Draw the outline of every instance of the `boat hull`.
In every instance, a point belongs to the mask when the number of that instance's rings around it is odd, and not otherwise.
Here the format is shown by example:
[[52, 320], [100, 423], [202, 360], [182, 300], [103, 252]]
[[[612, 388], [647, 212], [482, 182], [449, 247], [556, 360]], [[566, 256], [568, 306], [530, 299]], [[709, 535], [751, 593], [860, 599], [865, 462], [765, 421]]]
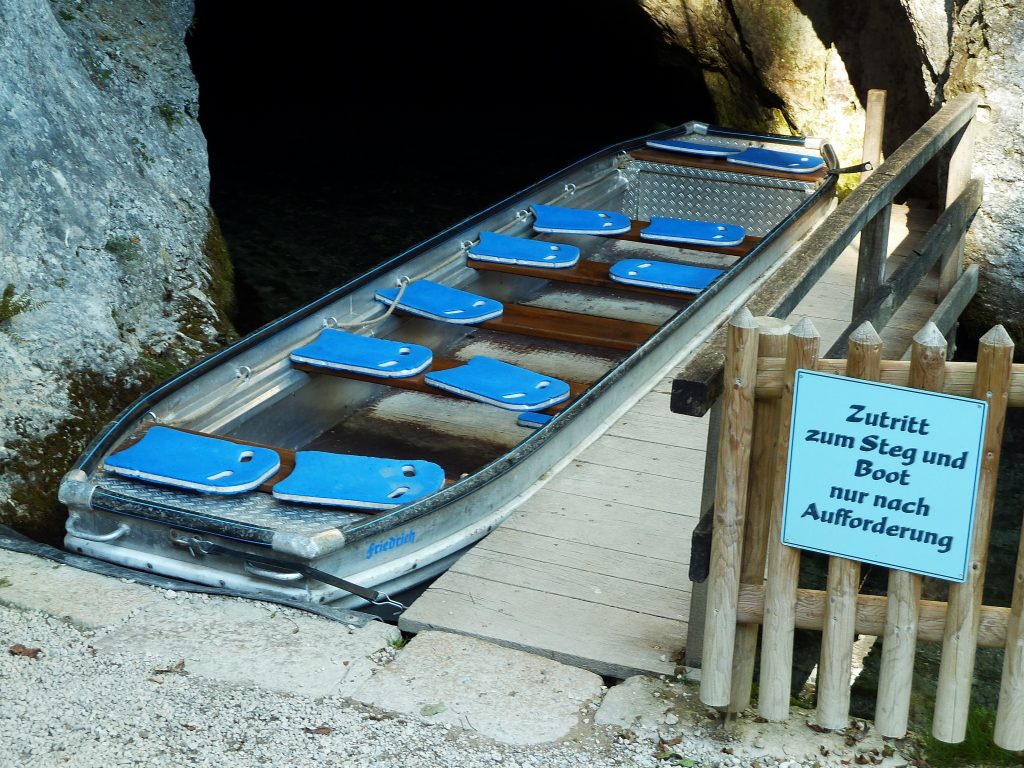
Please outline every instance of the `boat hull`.
[[[65, 542], [67, 549], [135, 568], [247, 593], [354, 607], [363, 601], [344, 590], [307, 577], [296, 566], [309, 566], [384, 592], [407, 588], [444, 570], [458, 555], [497, 526], [552, 475], [681, 362], [736, 310], [831, 207], [834, 182], [828, 177], [815, 183], [658, 163], [645, 156], [642, 142], [632, 142], [594, 156], [490, 209], [250, 337], [139, 401], [93, 444], [62, 484], [61, 496], [70, 511]], [[553, 200], [591, 209], [612, 206], [628, 210], [634, 219], [680, 215], [680, 191], [713, 186], [731, 219], [741, 219], [760, 240], [704, 292], [671, 314], [655, 301], [641, 311], [617, 298], [601, 301], [614, 312], [649, 311], [661, 327], [633, 351], [606, 360], [589, 348], [588, 365], [605, 366], [583, 394], [542, 428], [525, 436], [499, 417], [473, 411], [478, 430], [504, 447], [490, 460], [429, 497], [385, 513], [366, 515], [283, 503], [266, 494], [220, 498], [118, 478], [102, 471], [102, 460], [129, 435], [155, 420], [245, 440], [302, 448], [325, 439], [342, 414], [355, 414], [369, 402], [379, 423], [384, 406], [401, 398], [378, 398], [376, 384], [311, 377], [288, 364], [287, 352], [307, 341], [323, 326], [373, 315], [373, 293], [404, 275], [429, 273], [432, 279], [458, 284], [466, 279], [464, 261], [453, 258], [478, 231], [502, 228], [517, 236], [528, 232], [527, 206]], [[482, 279], [489, 294], [506, 301], [535, 289], [533, 278], [493, 273]], [[421, 321], [404, 321], [402, 332], [435, 349], [451, 343], [454, 331]], [[456, 425], [461, 407], [444, 413], [455, 432], [472, 437], [473, 424]], [[261, 560], [203, 552], [206, 541]], [[406, 417], [428, 401], [407, 396]], [[268, 555], [281, 564], [266, 566]]]

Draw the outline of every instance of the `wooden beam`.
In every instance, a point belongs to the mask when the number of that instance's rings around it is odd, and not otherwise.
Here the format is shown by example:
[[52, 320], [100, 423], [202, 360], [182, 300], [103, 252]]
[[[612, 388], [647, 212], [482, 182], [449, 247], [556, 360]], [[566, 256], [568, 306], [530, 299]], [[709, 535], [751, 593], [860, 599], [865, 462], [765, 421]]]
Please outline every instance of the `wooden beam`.
[[944, 335], [948, 335], [957, 323], [960, 317], [977, 292], [979, 280], [979, 266], [975, 264], [968, 267], [954, 284], [929, 319], [940, 331]]
[[865, 131], [862, 149], [862, 161], [872, 163], [872, 169], [861, 173], [860, 182], [864, 182], [883, 161], [883, 151], [884, 129], [887, 91], [879, 89], [869, 89], [865, 109]]
[[[971, 119], [960, 131], [959, 135], [949, 142], [952, 149], [947, 171], [946, 206], [959, 197], [962, 191], [971, 181], [975, 136], [975, 121]], [[962, 271], [964, 264], [964, 238], [963, 233], [953, 249], [944, 255], [939, 275], [939, 299], [945, 298]]]
[[648, 240], [641, 237], [641, 231], [649, 225], [650, 221], [640, 220], [631, 220], [631, 226], [628, 232], [622, 234], [607, 236], [612, 239], [634, 242], [641, 242], [645, 244], [663, 246], [741, 257], [750, 252], [763, 238], [748, 234], [740, 245], [727, 247], [710, 245], [702, 245], [653, 240]]
[[[773, 486], [767, 562], [767, 579], [762, 640], [758, 713], [768, 720], [783, 720], [788, 717], [792, 674], [794, 610], [799, 570], [800, 550], [783, 544], [781, 538], [785, 484], [777, 481]], [[774, 472], [777, 478], [785, 478], [787, 470], [796, 370], [813, 368], [818, 355], [820, 336], [809, 319], [804, 318], [789, 332], [784, 384], [780, 409]]]
[[[853, 314], [856, 317], [871, 303], [885, 280], [886, 263], [889, 247], [889, 237], [892, 209], [891, 204], [884, 207], [872, 218], [861, 232], [854, 289]], [[847, 337], [845, 332], [842, 337]]]
[[[876, 709], [876, 725], [885, 737], [904, 738], [907, 730], [918, 634], [918, 610], [922, 589], [921, 575], [890, 568], [888, 583], [888, 599], [886, 619], [886, 636], [890, 639], [883, 644]], [[946, 372], [945, 367], [947, 344], [937, 327], [927, 324], [913, 337], [911, 357], [910, 385], [916, 389], [934, 392], [942, 391]]]
[[[856, 607], [860, 583], [861, 563], [855, 560], [834, 556], [829, 558], [827, 581], [828, 600], [823, 628], [819, 664], [817, 706], [816, 712], [818, 725], [831, 729], [845, 728], [849, 722], [850, 686]], [[870, 323], [864, 323], [849, 338], [850, 353], [846, 368], [846, 376], [871, 381], [878, 379], [883, 342]]]
[[[785, 358], [760, 358], [758, 365], [758, 379], [756, 397], [761, 398], [777, 398], [781, 395]], [[970, 362], [947, 362], [945, 383], [942, 392], [963, 397], [971, 397], [974, 390], [975, 380], [975, 364]], [[880, 382], [900, 386], [909, 386], [909, 377], [911, 366], [909, 361], [892, 361], [882, 360]], [[1008, 401], [1009, 407], [1024, 407], [1024, 364], [1013, 364], [1011, 368]], [[840, 375], [844, 373], [845, 361], [840, 359], [818, 359], [815, 370]]]
[[[856, 633], [884, 637], [888, 597], [883, 596], [860, 594], [857, 599]], [[801, 629], [822, 630], [828, 594], [823, 590], [798, 589], [796, 594], [795, 627]], [[999, 648], [1004, 647], [1010, 611], [1008, 607], [982, 606], [980, 613], [981, 619], [979, 627], [978, 643], [980, 647]], [[947, 610], [946, 602], [922, 600], [920, 606], [918, 640], [941, 643]], [[740, 584], [737, 613], [738, 622], [761, 623], [764, 617], [764, 585]]]
[[919, 243], [886, 283], [876, 290], [872, 299], [857, 312], [849, 325], [825, 356], [831, 358], [842, 357], [846, 350], [846, 337], [866, 321], [883, 328], [921, 280], [942, 256], [955, 248], [958, 241], [981, 205], [983, 192], [981, 179], [972, 181], [951, 206], [944, 210]]
[[477, 327], [499, 332], [510, 333], [590, 345], [617, 350], [632, 351], [657, 331], [658, 326], [650, 324], [621, 320], [572, 312], [522, 305], [506, 305], [501, 317], [481, 323]]
[[[765, 569], [775, 474], [775, 466], [780, 400], [755, 400], [755, 413], [752, 437], [750, 474], [740, 576], [741, 583], [763, 583]], [[741, 712], [750, 705], [753, 676], [757, 653], [759, 625], [738, 623], [734, 642], [732, 683], [729, 712]], [[779, 319], [759, 317], [759, 355], [785, 355], [790, 326]]]
[[758, 342], [757, 323], [745, 307], [732, 318], [728, 326], [730, 348], [725, 362], [729, 385], [723, 398], [721, 430], [717, 458], [715, 507], [703, 648], [709, 649], [703, 661], [700, 694], [701, 701], [709, 706], [724, 707], [729, 706], [733, 661], [732, 654], [736, 629], [736, 602], [740, 575], [751, 451]]
[[[854, 296], [853, 316], [858, 315], [884, 281], [892, 209], [890, 204], [882, 209], [869, 223], [861, 233]], [[862, 161], [872, 164], [872, 169], [861, 173], [860, 182], [865, 181], [882, 162], [882, 147], [884, 132], [886, 94], [884, 90], [873, 89], [869, 91], [865, 112], [865, 132], [862, 151]]]
[[996, 487], [1008, 398], [1008, 390], [1014, 346], [1012, 339], [1001, 325], [996, 325], [979, 340], [976, 378], [972, 398], [988, 403], [973, 529], [965, 582], [949, 584], [948, 605], [936, 694], [932, 732], [937, 739], [950, 743], [958, 743], [965, 740], [982, 600]]

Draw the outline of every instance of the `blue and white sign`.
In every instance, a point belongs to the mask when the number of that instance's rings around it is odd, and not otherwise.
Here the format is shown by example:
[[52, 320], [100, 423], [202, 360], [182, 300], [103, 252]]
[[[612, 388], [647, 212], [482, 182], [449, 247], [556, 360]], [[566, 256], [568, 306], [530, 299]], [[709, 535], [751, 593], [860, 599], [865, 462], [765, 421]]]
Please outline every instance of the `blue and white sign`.
[[796, 378], [781, 538], [785, 545], [955, 581], [965, 582], [973, 524], [987, 405], [980, 401], [799, 369]]

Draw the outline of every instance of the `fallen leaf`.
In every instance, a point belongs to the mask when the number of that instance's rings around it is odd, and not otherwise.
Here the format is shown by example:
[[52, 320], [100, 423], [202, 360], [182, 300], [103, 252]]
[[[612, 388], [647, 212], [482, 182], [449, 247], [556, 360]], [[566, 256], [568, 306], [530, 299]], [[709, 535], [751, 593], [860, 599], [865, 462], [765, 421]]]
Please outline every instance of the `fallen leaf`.
[[33, 659], [37, 659], [41, 651], [41, 648], [31, 648], [21, 644], [14, 644], [9, 647], [9, 654], [13, 656], [19, 656]]
[[328, 726], [324, 725], [320, 725], [320, 726], [313, 728], [304, 727], [303, 730], [306, 733], [312, 735], [322, 735], [324, 736], [332, 734], [332, 729]]
[[436, 715], [443, 712], [447, 709], [446, 705], [442, 702], [424, 705], [421, 709], [421, 714], [428, 717]]
[[154, 669], [151, 674], [156, 675], [170, 674], [187, 675], [189, 674], [185, 667], [185, 660], [181, 658], [178, 662], [167, 668], [159, 669]]
[[682, 736], [670, 739], [667, 740], [663, 739], [659, 741], [659, 747], [665, 748], [677, 745], [682, 742]]

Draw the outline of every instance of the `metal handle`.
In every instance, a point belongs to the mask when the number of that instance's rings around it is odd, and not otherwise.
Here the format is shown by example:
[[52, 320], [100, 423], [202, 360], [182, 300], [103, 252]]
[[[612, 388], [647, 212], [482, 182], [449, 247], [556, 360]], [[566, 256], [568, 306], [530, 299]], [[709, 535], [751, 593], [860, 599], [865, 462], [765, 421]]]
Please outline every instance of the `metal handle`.
[[66, 532], [70, 535], [87, 541], [98, 542], [106, 542], [115, 540], [122, 537], [130, 532], [130, 527], [123, 523], [118, 525], [111, 533], [100, 534], [82, 531], [75, 527], [75, 523], [80, 519], [78, 515], [72, 514], [69, 517], [65, 525]]
[[297, 571], [280, 571], [260, 567], [249, 561], [244, 561], [244, 569], [252, 575], [274, 581], [285, 582], [291, 582], [298, 581], [304, 578], [304, 574]]

